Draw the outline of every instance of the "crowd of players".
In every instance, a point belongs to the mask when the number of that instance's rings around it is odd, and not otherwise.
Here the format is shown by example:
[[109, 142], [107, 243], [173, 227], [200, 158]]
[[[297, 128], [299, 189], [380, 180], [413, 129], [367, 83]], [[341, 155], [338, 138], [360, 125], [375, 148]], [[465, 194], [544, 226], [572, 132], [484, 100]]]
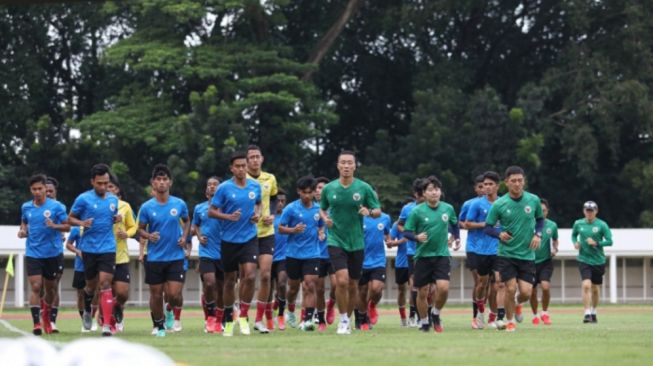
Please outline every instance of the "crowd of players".
[[[296, 180], [297, 201], [286, 203], [286, 193], [278, 188], [275, 176], [262, 170], [263, 156], [259, 147], [250, 145], [246, 152], [233, 154], [230, 161], [231, 178], [222, 182], [215, 176], [206, 181], [206, 201], [195, 206], [192, 216], [184, 200], [169, 194], [174, 179], [166, 165], [155, 165], [151, 178], [152, 198], [141, 205], [137, 213], [122, 199], [119, 181], [104, 163], [91, 167], [91, 189], [77, 196], [69, 212], [56, 198], [57, 180], [40, 174], [30, 178], [29, 185], [33, 199], [23, 204], [19, 237], [26, 238], [26, 267], [31, 290], [30, 305], [35, 335], [57, 332], [58, 285], [63, 269], [63, 246], [76, 254], [73, 287], [77, 289], [77, 303], [84, 333], [101, 326], [102, 335], [109, 336], [124, 329], [124, 307], [128, 298], [130, 278], [127, 239], [135, 236], [140, 242], [140, 260], [144, 263], [154, 335], [164, 337], [167, 331], [181, 331], [182, 292], [194, 235], [199, 242], [197, 271], [201, 274], [205, 332], [233, 336], [236, 326], [243, 335], [250, 335], [249, 308], [254, 299], [257, 280], [255, 331], [265, 333], [288, 326], [306, 331], [325, 331], [338, 315], [337, 334], [350, 334], [353, 328], [368, 332], [378, 321], [378, 306], [386, 280], [386, 248], [396, 247], [395, 272], [401, 326], [414, 326], [425, 332], [444, 332], [441, 312], [447, 301], [451, 267], [450, 249], [460, 249], [460, 228], [467, 229], [466, 264], [474, 276], [472, 329], [490, 327], [513, 332], [523, 319], [522, 304], [530, 301], [534, 325], [552, 323], [548, 311], [553, 264], [551, 259], [558, 252], [557, 224], [548, 219], [549, 202], [524, 190], [525, 172], [515, 165], [506, 169], [503, 179], [508, 192], [499, 198], [500, 175], [490, 170], [475, 179], [476, 197], [465, 202], [458, 216], [451, 204], [442, 201], [442, 183], [434, 176], [416, 179], [413, 184], [414, 200], [406, 204], [395, 222], [382, 210], [377, 194], [370, 185], [354, 176], [357, 164], [355, 153], [343, 150], [337, 158], [338, 179], [306, 176]], [[583, 205], [584, 217], [573, 224], [572, 241], [577, 249], [585, 312], [583, 322], [597, 322], [596, 312], [605, 264], [603, 247], [613, 245], [609, 226], [597, 217], [598, 205], [590, 200]], [[542, 312], [538, 312], [537, 285], [542, 289]], [[301, 316], [295, 316], [296, 301], [301, 290]], [[405, 301], [409, 292], [409, 311], [407, 315]], [[328, 276], [331, 292], [325, 291]]]

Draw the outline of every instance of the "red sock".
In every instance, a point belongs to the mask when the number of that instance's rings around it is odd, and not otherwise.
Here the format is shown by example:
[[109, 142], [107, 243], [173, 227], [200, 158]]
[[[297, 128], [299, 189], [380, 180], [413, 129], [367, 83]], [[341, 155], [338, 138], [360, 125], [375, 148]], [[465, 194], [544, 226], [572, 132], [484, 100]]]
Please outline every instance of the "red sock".
[[272, 303], [267, 303], [267, 305], [265, 309], [265, 316], [268, 320], [272, 319], [273, 316], [272, 309], [273, 308]]
[[292, 304], [288, 304], [288, 311], [290, 312], [294, 312], [296, 307], [296, 306], [293, 302]]
[[476, 301], [478, 310], [480, 313], [484, 313], [485, 311], [485, 299], [481, 299], [483, 300], [478, 300]]
[[257, 304], [256, 309], [257, 309], [255, 321], [256, 322], [262, 321], [263, 315], [264, 317], [265, 310], [267, 306], [267, 303], [258, 301]]
[[240, 302], [240, 308], [239, 317], [242, 318], [247, 318], [248, 316], [248, 312], [250, 307], [250, 303]]
[[329, 300], [327, 302], [327, 306], [329, 309], [333, 308], [335, 304], [335, 300], [331, 298], [329, 298]]
[[278, 303], [278, 299], [277, 301], [276, 297], [273, 303], [273, 310], [277, 310], [279, 305]]
[[401, 320], [402, 319], [406, 319], [406, 308], [404, 307], [399, 307], [399, 312]]
[[305, 310], [302, 306], [300, 318], [301, 319], [303, 320], [305, 316]]
[[216, 319], [217, 323], [222, 323], [223, 318], [224, 314], [224, 309], [222, 308], [217, 308], [216, 311]]
[[182, 307], [174, 307], [173, 310], [174, 316], [174, 320], [175, 320], [179, 321], [180, 319], [181, 314], [182, 310]]
[[206, 306], [205, 296], [203, 294], [201, 297], [201, 305], [204, 313], [204, 317], [206, 321], [208, 317], [208, 310]]
[[103, 325], [110, 325], [112, 316], [111, 316], [113, 308], [114, 302], [112, 291], [111, 289], [101, 290], [101, 304], [103, 316]]
[[370, 300], [368, 304], [368, 305], [370, 309], [374, 309], [376, 308], [376, 304], [372, 301]]
[[166, 311], [173, 311], [172, 306], [168, 303], [165, 304]]

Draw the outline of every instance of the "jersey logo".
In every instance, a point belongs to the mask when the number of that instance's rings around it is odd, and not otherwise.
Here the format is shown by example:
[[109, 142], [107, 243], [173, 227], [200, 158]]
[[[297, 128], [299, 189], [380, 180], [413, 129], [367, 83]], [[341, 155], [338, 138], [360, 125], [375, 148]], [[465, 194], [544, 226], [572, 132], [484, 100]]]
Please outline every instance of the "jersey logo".
[[111, 203], [110, 206], [109, 205], [111, 211], [115, 211], [116, 207], [114, 203]]
[[511, 212], [510, 208], [509, 210], [508, 208], [506, 211], [507, 214], [510, 214]]
[[426, 216], [424, 219], [425, 222], [428, 222], [429, 220], [428, 216], [427, 218]]
[[442, 221], [446, 222], [450, 219], [449, 218], [448, 214], [442, 214]]
[[47, 218], [49, 218], [51, 216], [51, 212], [50, 210], [46, 210], [43, 212], [43, 216]]
[[377, 229], [380, 231], [382, 231], [385, 227], [383, 223], [379, 223], [377, 226]]
[[236, 195], [232, 193], [231, 197], [234, 198], [236, 197]]
[[336, 199], [337, 196], [334, 194], [333, 197], [333, 199]]
[[170, 211], [170, 215], [173, 216], [177, 216], [178, 212], [176, 208], [172, 208]]
[[552, 230], [551, 229], [547, 229], [546, 232], [549, 236], [550, 235], [552, 234]]
[[314, 221], [319, 221], [319, 214], [315, 213], [313, 219], [314, 217]]
[[254, 199], [256, 195], [255, 196], [255, 192], [251, 191], [250, 191], [248, 195], [249, 199]]
[[532, 211], [531, 207], [530, 206], [526, 206], [525, 208], [524, 206], [524, 211], [526, 214], [530, 214]]
[[94, 206], [94, 209], [97, 209], [98, 205], [97, 207], [97, 204], [94, 204], [93, 208]]
[[593, 233], [597, 233], [599, 232], [599, 228], [597, 227], [593, 227], [592, 230]]
[[360, 201], [361, 197], [362, 196], [358, 193], [354, 193], [352, 197], [354, 201]]

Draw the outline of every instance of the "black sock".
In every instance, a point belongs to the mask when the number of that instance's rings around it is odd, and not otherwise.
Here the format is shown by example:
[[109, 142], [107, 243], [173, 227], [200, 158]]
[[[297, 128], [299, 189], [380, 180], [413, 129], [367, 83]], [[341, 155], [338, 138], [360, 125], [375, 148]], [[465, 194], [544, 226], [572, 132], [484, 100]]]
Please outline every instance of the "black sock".
[[116, 303], [114, 307], [113, 308], [113, 313], [115, 320], [117, 323], [121, 323], [123, 319], [123, 307], [120, 305]]
[[303, 319], [307, 322], [311, 322], [313, 321], [314, 311], [315, 313], [315, 308], [307, 308], [305, 312], [305, 319]]
[[150, 312], [152, 323], [154, 327], [157, 327], [156, 321], [154, 317], [153, 312]]
[[54, 307], [53, 305], [50, 310], [50, 320], [52, 323], [56, 323], [58, 312], [58, 307]]
[[428, 312], [429, 324], [432, 324], [433, 321], [432, 316], [432, 306], [428, 306]]
[[411, 318], [416, 316], [417, 311], [416, 310], [416, 306], [412, 305], [413, 306], [410, 306], [409, 318], [410, 316]]
[[93, 294], [89, 294], [84, 291], [84, 308], [86, 312], [91, 313], [92, 310], [91, 309], [92, 301], [94, 296]]
[[411, 301], [412, 303], [411, 308], [416, 307], [417, 299], [417, 291], [411, 290]]
[[358, 309], [354, 309], [355, 320], [355, 324], [358, 325], [361, 323], [361, 314]]
[[164, 319], [159, 319], [161, 320], [155, 320], [154, 323], [156, 327], [160, 330], [164, 330], [165, 328], [164, 323]]
[[286, 301], [285, 299], [281, 299], [278, 297], [277, 296], [278, 308], [278, 316], [283, 316], [284, 314], [285, 309], [286, 305]]
[[476, 301], [473, 301], [473, 317], [476, 318], [478, 313], [478, 307]]
[[325, 315], [325, 310], [318, 310], [317, 315], [318, 313], [318, 320], [319, 324], [326, 324]]
[[224, 314], [224, 321], [225, 323], [229, 322], [233, 322], [233, 306], [234, 305], [225, 307]]
[[30, 307], [30, 309], [34, 325], [35, 324], [40, 324], [40, 305], [36, 305], [38, 306], [34, 306]]
[[497, 319], [499, 320], [503, 320], [505, 316], [505, 308], [498, 308]]
[[83, 315], [84, 311], [82, 310], [78, 310], [80, 317], [81, 318], [83, 318]]
[[210, 302], [212, 303], [206, 303], [207, 312], [208, 316], [210, 316], [214, 317], [216, 313], [216, 306], [215, 302]]

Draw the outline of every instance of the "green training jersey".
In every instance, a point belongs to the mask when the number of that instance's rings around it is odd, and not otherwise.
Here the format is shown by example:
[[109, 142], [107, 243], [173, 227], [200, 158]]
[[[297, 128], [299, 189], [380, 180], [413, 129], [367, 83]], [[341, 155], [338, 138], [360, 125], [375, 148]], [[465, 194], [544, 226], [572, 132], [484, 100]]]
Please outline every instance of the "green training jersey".
[[361, 206], [366, 207], [371, 210], [380, 208], [380, 204], [375, 193], [369, 184], [361, 180], [355, 178], [349, 187], [343, 187], [339, 180], [335, 180], [325, 185], [321, 194], [320, 208], [329, 212], [330, 217], [333, 222], [333, 226], [328, 228], [327, 245], [339, 247], [347, 251], [351, 251], [364, 250], [365, 245], [364, 241], [363, 218], [358, 212]]
[[[603, 247], [612, 245], [612, 236], [611, 231], [606, 222], [596, 218], [591, 224], [584, 218], [575, 221], [572, 230], [572, 243], [580, 243], [579, 253], [577, 257], [577, 261], [592, 265], [600, 265], [605, 264], [605, 256]], [[587, 243], [587, 238], [591, 238], [599, 244], [592, 246]]]
[[550, 219], [546, 219], [542, 234], [540, 248], [535, 251], [535, 263], [540, 263], [545, 261], [551, 258], [551, 249], [552, 241], [558, 240], [558, 227], [556, 223]]
[[415, 235], [425, 232], [428, 238], [426, 242], [422, 242], [416, 241], [416, 247], [415, 258], [419, 258], [439, 256], [450, 256], [448, 241], [449, 225], [457, 225], [457, 216], [453, 208], [450, 204], [441, 201], [435, 208], [430, 207], [426, 202], [417, 205], [411, 212], [405, 224], [405, 230], [414, 232]]
[[523, 260], [535, 260], [535, 254], [530, 245], [535, 232], [536, 219], [542, 218], [543, 216], [539, 197], [528, 192], [524, 191], [522, 195], [519, 199], [512, 199], [508, 193], [496, 200], [492, 206], [485, 222], [491, 226], [500, 223], [502, 230], [511, 234], [512, 238], [508, 242], [500, 241], [498, 255], [505, 257]]

